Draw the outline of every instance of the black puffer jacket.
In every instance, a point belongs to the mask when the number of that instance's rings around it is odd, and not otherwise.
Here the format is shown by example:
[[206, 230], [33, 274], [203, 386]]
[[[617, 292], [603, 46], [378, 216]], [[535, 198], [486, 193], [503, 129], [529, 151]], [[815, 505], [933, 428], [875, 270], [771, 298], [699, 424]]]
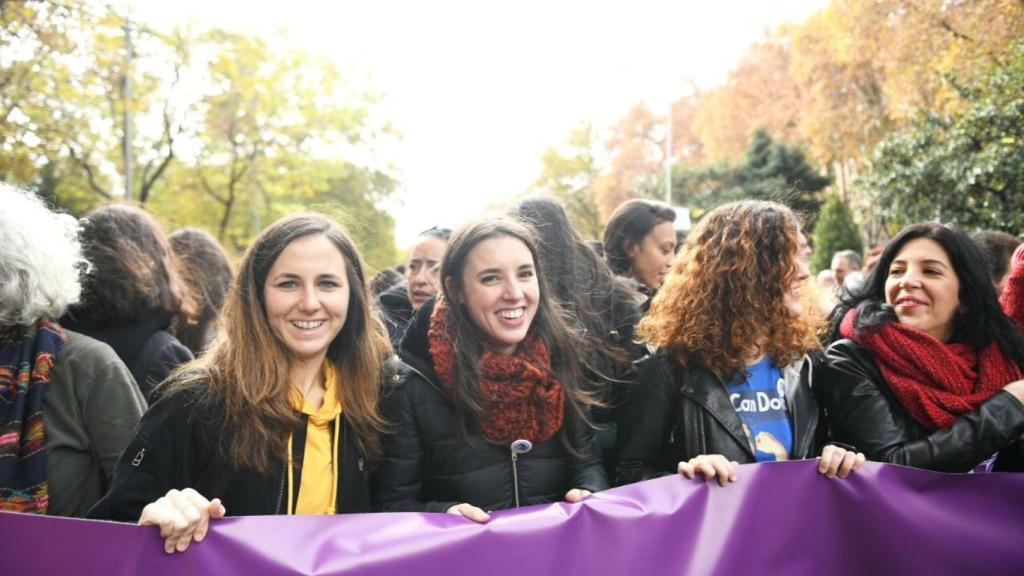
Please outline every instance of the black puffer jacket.
[[385, 511], [419, 511], [442, 512], [456, 504], [465, 502], [486, 510], [506, 509], [516, 506], [515, 489], [517, 476], [520, 506], [560, 501], [568, 490], [579, 487], [597, 492], [608, 487], [591, 431], [581, 425], [577, 431], [584, 458], [574, 459], [557, 435], [518, 457], [514, 471], [510, 447], [495, 445], [484, 440], [478, 431], [472, 430], [464, 434], [457, 409], [440, 385], [430, 360], [426, 334], [433, 305], [431, 301], [419, 310], [402, 343], [402, 358], [411, 369], [411, 374], [388, 390], [382, 402], [382, 413], [396, 429], [384, 440], [385, 458], [375, 480], [374, 505]]
[[828, 348], [819, 386], [814, 391], [830, 417], [833, 436], [838, 441], [855, 445], [871, 460], [946, 472], [966, 472], [997, 452], [1002, 451], [996, 469], [1021, 470], [1021, 442], [1010, 445], [1024, 433], [1024, 406], [1011, 394], [1001, 391], [971, 411], [960, 416], [951, 426], [928, 433], [902, 407], [889, 388], [868, 349], [844, 338]]
[[407, 327], [412, 318], [414, 312], [407, 291], [407, 283], [403, 281], [383, 292], [377, 298], [377, 306], [381, 318], [388, 332], [392, 347], [397, 350]]
[[[273, 458], [273, 470], [266, 476], [252, 470], [235, 468], [226, 457], [232, 431], [223, 426], [224, 412], [222, 406], [202, 404], [203, 387], [198, 386], [164, 395], [145, 413], [132, 439], [115, 466], [110, 492], [91, 509], [88, 517], [124, 521], [137, 521], [145, 505], [158, 499], [172, 489], [193, 488], [208, 499], [220, 498], [230, 516], [284, 514], [287, 510], [287, 469], [284, 461]], [[370, 512], [370, 475], [343, 412], [340, 447], [335, 447], [336, 457], [340, 457], [337, 504], [338, 513]], [[302, 415], [301, 422], [293, 432], [292, 441], [294, 468], [291, 498], [295, 505], [301, 483], [302, 464], [308, 416]], [[395, 359], [387, 363], [381, 378], [392, 383], [408, 374], [405, 367]]]
[[[658, 353], [635, 362], [635, 384], [619, 425], [617, 484], [625, 484], [676, 473], [678, 463], [703, 454], [722, 454], [728, 459], [742, 464], [757, 462], [740, 417], [730, 402], [725, 384], [708, 369], [696, 363], [685, 367], [668, 354]], [[782, 369], [787, 388], [786, 402], [793, 431], [793, 460], [817, 457], [827, 440], [827, 427], [811, 390], [811, 383], [819, 381], [820, 375], [815, 375], [816, 362], [806, 355], [802, 360]]]

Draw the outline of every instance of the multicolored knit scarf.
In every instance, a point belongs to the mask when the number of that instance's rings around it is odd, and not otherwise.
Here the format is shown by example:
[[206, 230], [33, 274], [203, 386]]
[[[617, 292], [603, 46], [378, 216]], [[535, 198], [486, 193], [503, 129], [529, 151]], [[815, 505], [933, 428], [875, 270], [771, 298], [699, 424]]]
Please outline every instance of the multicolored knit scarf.
[[66, 341], [66, 335], [58, 323], [42, 320], [32, 327], [0, 326], [0, 510], [43, 514], [47, 512], [49, 497], [48, 492], [44, 421], [42, 413], [45, 395], [55, 357]]
[[[560, 383], [550, 372], [550, 354], [546, 343], [531, 334], [519, 346], [515, 355], [509, 356], [486, 349], [480, 363], [480, 389], [486, 417], [479, 423], [482, 433], [488, 440], [500, 444], [508, 444], [517, 439], [527, 439], [536, 445], [552, 437], [562, 426], [565, 407], [565, 393]], [[443, 300], [438, 302], [432, 314], [428, 333], [429, 347], [435, 370], [448, 394], [454, 397], [455, 357], [453, 345], [447, 333], [446, 305]]]

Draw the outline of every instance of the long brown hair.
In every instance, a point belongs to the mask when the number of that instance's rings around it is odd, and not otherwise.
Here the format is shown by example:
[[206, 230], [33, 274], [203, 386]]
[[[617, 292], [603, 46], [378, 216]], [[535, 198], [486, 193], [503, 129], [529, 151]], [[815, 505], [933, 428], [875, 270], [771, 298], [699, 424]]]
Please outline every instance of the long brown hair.
[[531, 253], [539, 287], [537, 310], [529, 331], [547, 344], [551, 358], [549, 369], [561, 385], [567, 396], [565, 422], [559, 434], [567, 448], [575, 455], [579, 455], [576, 436], [573, 432], [578, 425], [591, 425], [585, 407], [598, 403], [582, 389], [581, 359], [577, 352], [580, 340], [566, 320], [564, 314], [550, 294], [535, 244], [530, 232], [522, 224], [503, 218], [471, 222], [455, 232], [449, 241], [441, 264], [442, 296], [447, 303], [446, 330], [452, 341], [455, 354], [454, 395], [453, 401], [466, 421], [478, 422], [487, 416], [481, 404], [480, 379], [480, 365], [485, 348], [486, 338], [458, 297], [463, 291], [463, 272], [471, 251], [483, 241], [503, 237], [510, 237], [521, 241]]
[[687, 238], [663, 285], [653, 300], [649, 314], [639, 325], [638, 331], [650, 344], [674, 354], [683, 364], [696, 359], [725, 381], [745, 371], [745, 360], [752, 346], [761, 345], [760, 351], [781, 366], [789, 364], [818, 346], [814, 314], [793, 315], [784, 304], [785, 291], [796, 281], [799, 223], [795, 215], [783, 205], [764, 201], [743, 201], [723, 205], [705, 216]]
[[264, 286], [269, 271], [284, 249], [295, 240], [312, 235], [322, 235], [333, 243], [344, 258], [350, 292], [346, 322], [328, 348], [327, 357], [337, 369], [342, 383], [338, 390], [346, 421], [354, 430], [360, 450], [372, 469], [382, 456], [380, 436], [387, 426], [378, 409], [381, 367], [392, 351], [383, 326], [372, 316], [361, 257], [349, 238], [337, 223], [320, 214], [297, 214], [282, 218], [263, 231], [244, 256], [237, 276], [227, 296], [221, 316], [222, 330], [207, 355], [191, 363], [181, 371], [169, 390], [175, 390], [202, 382], [206, 384], [204, 401], [225, 407], [224, 425], [231, 430], [230, 461], [237, 468], [250, 468], [266, 475], [271, 471], [271, 456], [285, 459], [287, 438], [299, 421], [290, 401], [290, 367], [294, 359], [282, 342], [276, 337], [267, 321], [264, 298]]

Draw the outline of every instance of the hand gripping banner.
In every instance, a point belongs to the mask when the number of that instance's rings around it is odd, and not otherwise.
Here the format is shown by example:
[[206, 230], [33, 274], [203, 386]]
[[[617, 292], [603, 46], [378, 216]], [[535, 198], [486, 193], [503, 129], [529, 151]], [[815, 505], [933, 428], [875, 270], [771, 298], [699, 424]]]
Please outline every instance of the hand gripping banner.
[[488, 525], [478, 525], [453, 515], [413, 513], [307, 517], [244, 517], [215, 521], [206, 540], [177, 555], [165, 555], [156, 529], [125, 524], [0, 513], [3, 552], [0, 568], [2, 574], [143, 574], [150, 576], [189, 574], [390, 574], [564, 575], [583, 574], [1024, 574], [1024, 474], [947, 475], [870, 462], [846, 480], [827, 479], [816, 473], [814, 461], [740, 466], [737, 483], [724, 487], [675, 475], [599, 493], [580, 504], [555, 504], [495, 513]]

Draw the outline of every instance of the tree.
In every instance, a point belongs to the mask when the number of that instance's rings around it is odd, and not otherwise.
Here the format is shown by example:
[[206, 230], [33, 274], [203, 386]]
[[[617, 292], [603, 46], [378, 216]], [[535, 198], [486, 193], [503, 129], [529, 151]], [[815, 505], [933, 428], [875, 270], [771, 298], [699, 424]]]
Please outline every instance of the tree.
[[744, 199], [772, 200], [785, 204], [799, 213], [807, 215], [816, 214], [820, 205], [819, 193], [831, 182], [829, 178], [820, 174], [807, 160], [800, 149], [775, 140], [762, 128], [754, 132], [743, 161], [735, 164], [721, 163], [695, 170], [681, 170], [674, 172], [673, 188], [675, 200], [680, 203], [687, 203], [703, 209], [708, 209], [723, 203]]
[[955, 223], [968, 228], [987, 228], [1019, 234], [1024, 225], [1024, 160], [1024, 88], [1024, 41], [1017, 41], [1001, 64], [989, 66], [984, 77], [971, 84], [962, 85], [954, 79], [949, 80], [963, 101], [961, 110], [946, 114], [924, 109], [912, 125], [892, 134], [875, 148], [869, 165], [859, 184], [871, 191], [879, 216], [892, 230], [914, 222], [934, 220]]
[[860, 254], [864, 251], [861, 235], [854, 222], [848, 206], [835, 195], [831, 195], [827, 200], [818, 216], [813, 236], [814, 242], [814, 250], [812, 254], [810, 263], [812, 272], [816, 273], [822, 270], [830, 268], [833, 254], [841, 250], [852, 250]]
[[530, 188], [534, 191], [549, 194], [561, 202], [572, 225], [580, 235], [586, 238], [600, 238], [603, 232], [603, 227], [594, 198], [594, 182], [599, 173], [594, 153], [596, 142], [594, 130], [589, 123], [584, 123], [572, 131], [567, 142], [558, 147], [548, 148], [541, 157], [543, 168], [540, 175]]

